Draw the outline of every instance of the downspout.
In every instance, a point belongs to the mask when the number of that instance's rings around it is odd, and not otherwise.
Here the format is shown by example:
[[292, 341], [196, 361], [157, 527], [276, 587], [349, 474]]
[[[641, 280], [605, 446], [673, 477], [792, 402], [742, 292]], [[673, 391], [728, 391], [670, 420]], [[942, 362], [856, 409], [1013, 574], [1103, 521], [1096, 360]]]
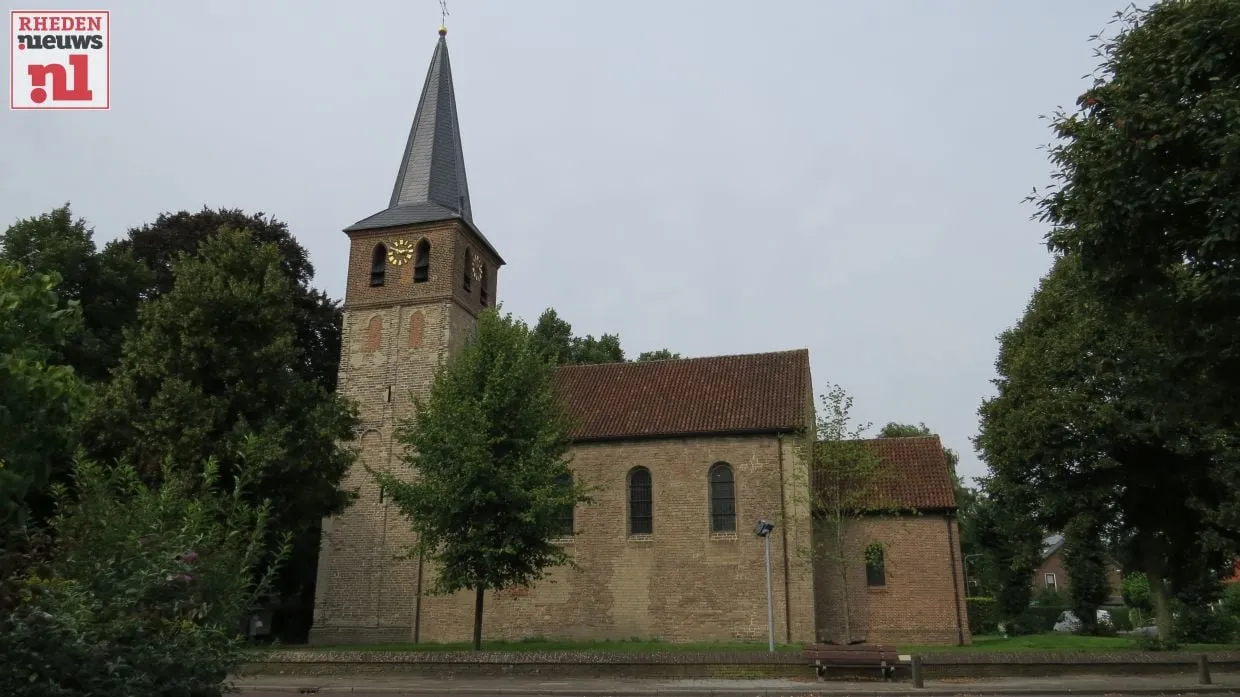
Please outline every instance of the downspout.
[[947, 530], [949, 545], [949, 558], [951, 562], [951, 566], [953, 583], [953, 603], [955, 607], [955, 612], [957, 624], [958, 638], [958, 645], [964, 645], [964, 641], [961, 612], [960, 607], [961, 598], [956, 563], [957, 559], [956, 552], [957, 548], [952, 525], [952, 518], [949, 514], [945, 519]]
[[784, 575], [785, 622], [786, 638], [785, 643], [791, 644], [790, 571], [788, 540], [788, 519], [785, 506], [786, 491], [784, 480], [784, 441], [781, 433], [777, 438], [779, 465], [780, 505], [782, 536], [783, 547], [782, 551]]

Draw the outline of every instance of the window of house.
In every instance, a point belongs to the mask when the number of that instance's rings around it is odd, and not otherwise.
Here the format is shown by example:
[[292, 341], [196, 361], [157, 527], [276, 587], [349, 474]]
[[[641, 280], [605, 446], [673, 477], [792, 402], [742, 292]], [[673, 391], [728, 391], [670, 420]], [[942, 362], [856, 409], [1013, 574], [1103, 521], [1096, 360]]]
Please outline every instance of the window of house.
[[872, 587], [880, 587], [885, 586], [885, 550], [881, 546], [873, 545], [866, 550], [866, 574], [867, 586]]
[[370, 286], [373, 287], [383, 286], [385, 281], [387, 249], [385, 245], [381, 243], [375, 246], [372, 256], [372, 261], [370, 279]]
[[416, 247], [415, 252], [414, 275], [414, 283], [426, 282], [429, 278], [430, 244], [428, 240], [422, 239]]
[[628, 486], [629, 492], [629, 535], [647, 535], [652, 534], [652, 480], [650, 472], [646, 468], [637, 467], [630, 472]]
[[488, 271], [487, 267], [484, 263], [481, 267], [480, 290], [480, 301], [482, 306], [486, 306], [488, 303]]
[[732, 468], [726, 463], [720, 461], [711, 467], [709, 473], [711, 526], [711, 531], [731, 533], [736, 531], [735, 488]]
[[466, 292], [471, 292], [472, 282], [471, 272], [473, 263], [473, 255], [471, 250], [467, 248], [465, 251], [464, 261], [463, 288]]
[[[560, 512], [558, 522], [557, 535], [561, 537], [568, 537], [573, 535], [574, 531], [574, 505], [570, 504], [563, 507]], [[557, 478], [557, 485], [571, 487], [573, 479], [571, 474], [564, 474]]]
[[1045, 587], [1052, 589], [1057, 589], [1057, 578], [1055, 573], [1044, 573]]

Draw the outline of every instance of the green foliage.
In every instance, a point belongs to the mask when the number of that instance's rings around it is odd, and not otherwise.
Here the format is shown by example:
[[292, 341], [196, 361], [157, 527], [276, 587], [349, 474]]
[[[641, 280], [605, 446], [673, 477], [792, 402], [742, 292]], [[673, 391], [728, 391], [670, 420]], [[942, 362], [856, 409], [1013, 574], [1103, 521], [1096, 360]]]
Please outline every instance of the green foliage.
[[1127, 607], [1145, 612], [1152, 610], [1149, 580], [1144, 573], [1133, 572], [1124, 576], [1121, 586], [1121, 592], [1124, 602]]
[[[1103, 61], [1093, 87], [1080, 96], [1075, 112], [1055, 114], [1054, 126], [1058, 141], [1051, 150], [1058, 186], [1039, 202], [1042, 218], [1055, 226], [1048, 240], [1054, 250], [1081, 256], [1090, 286], [1104, 297], [1112, 316], [1136, 315], [1155, 328], [1176, 359], [1163, 369], [1175, 372], [1186, 399], [1173, 410], [1206, 426], [1229, 430], [1237, 421], [1236, 391], [1240, 371], [1240, 271], [1233, 262], [1237, 254], [1236, 221], [1240, 213], [1240, 173], [1234, 161], [1240, 127], [1240, 64], [1235, 60], [1236, 36], [1240, 28], [1240, 0], [1157, 1], [1147, 9], [1131, 8], [1117, 17], [1121, 31], [1099, 46]], [[1225, 471], [1215, 473], [1217, 485], [1231, 487]]]
[[1031, 604], [1033, 594], [1032, 577], [1041, 559], [1042, 529], [1034, 522], [1028, 506], [1028, 500], [1007, 487], [999, 480], [993, 478], [982, 480], [982, 491], [973, 509], [973, 529], [977, 546], [981, 549], [982, 561], [973, 568], [984, 578], [984, 586], [993, 590], [999, 614], [1009, 626], [1009, 635], [1019, 630], [1017, 621]]
[[80, 461], [75, 468], [76, 499], [58, 486], [58, 513], [51, 523], [56, 545], [39, 570], [23, 579], [17, 608], [0, 616], [0, 693], [17, 697], [210, 696], [222, 694], [227, 674], [243, 661], [245, 644], [239, 634], [247, 612], [256, 607], [267, 592], [275, 561], [266, 564], [267, 512], [265, 506], [250, 504], [239, 489], [221, 491], [213, 463], [192, 480], [173, 471], [160, 489], [148, 487], [130, 466], [107, 468]]
[[640, 362], [662, 360], [681, 359], [681, 354], [672, 352], [665, 348], [641, 353], [636, 360]]
[[1176, 651], [1180, 649], [1180, 643], [1173, 639], [1164, 639], [1157, 636], [1147, 636], [1143, 635], [1135, 638], [1134, 644], [1139, 650], [1151, 652], [1170, 651]]
[[420, 550], [440, 567], [433, 589], [444, 594], [468, 588], [476, 590], [475, 644], [480, 641], [483, 590], [530, 585], [543, 577], [548, 569], [571, 562], [567, 550], [552, 541], [559, 536], [560, 516], [565, 507], [590, 500], [582, 482], [566, 480], [570, 442], [567, 417], [553, 391], [553, 366], [548, 362], [535, 334], [525, 324], [491, 308], [479, 315], [474, 334], [459, 355], [440, 369], [426, 399], [415, 404], [414, 416], [402, 424], [397, 434], [412, 476], [404, 478], [388, 472], [375, 472], [377, 479], [409, 521], [420, 542]]
[[213, 210], [205, 208], [196, 214], [185, 211], [161, 214], [154, 223], [131, 229], [116, 245], [118, 250], [130, 254], [154, 274], [154, 283], [148, 292], [153, 298], [172, 291], [177, 278], [176, 263], [183, 254], [195, 258], [203, 253], [204, 245], [224, 229], [247, 232], [255, 248], [273, 244], [277, 252], [278, 268], [287, 281], [291, 298], [295, 338], [299, 359], [293, 366], [302, 376], [319, 384], [327, 391], [334, 391], [339, 370], [342, 313], [338, 303], [311, 286], [315, 272], [307, 252], [290, 232], [285, 223], [261, 213], [248, 214], [236, 209]]
[[1175, 615], [1172, 626], [1172, 636], [1175, 641], [1182, 644], [1226, 644], [1236, 639], [1240, 624], [1236, 617], [1213, 608], [1193, 605], [1181, 605]]
[[61, 278], [57, 291], [63, 308], [76, 303], [80, 308], [82, 320], [75, 328], [68, 340], [53, 353], [51, 363], [71, 365], [86, 381], [97, 382], [107, 379], [108, 371], [119, 361], [124, 328], [136, 320], [138, 304], [153, 281], [153, 275], [116, 244], [110, 244], [100, 251], [96, 249], [92, 231], [82, 219], [74, 220], [68, 204], [48, 213], [15, 222], [0, 238], [0, 260], [17, 264], [29, 278], [54, 274]]
[[[86, 403], [86, 389], [69, 366], [48, 365], [55, 354], [78, 329], [80, 320], [76, 305], [63, 306], [54, 289], [57, 279], [46, 275], [28, 276], [17, 266], [0, 261], [0, 435], [0, 530], [8, 533], [20, 530], [26, 521], [32, 502], [61, 473], [61, 465], [73, 451], [76, 434], [77, 419]], [[0, 533], [0, 552], [12, 542]], [[3, 565], [0, 561], [0, 580], [4, 578]]]
[[1220, 610], [1240, 622], [1240, 583], [1234, 582], [1226, 585], [1222, 596]]
[[971, 597], [966, 599], [969, 625], [971, 636], [992, 635], [998, 633], [998, 626], [1001, 620], [997, 604], [993, 598], [985, 597]]
[[1109, 564], [1102, 540], [1103, 531], [1097, 517], [1087, 513], [1079, 513], [1065, 529], [1064, 563], [1071, 582], [1068, 588], [1071, 608], [1081, 623], [1081, 633], [1094, 634], [1098, 632], [1097, 611], [1110, 596], [1110, 589], [1107, 574]]
[[[272, 529], [293, 534], [296, 551], [278, 582], [283, 598], [304, 602], [312, 596], [321, 519], [342, 510], [352, 497], [339, 486], [354, 457], [342, 444], [351, 440], [357, 420], [352, 406], [300, 369], [305, 357], [298, 345], [298, 298], [281, 266], [283, 260], [275, 245], [257, 245], [246, 232], [225, 230], [198, 246], [195, 257], [184, 253], [172, 267], [175, 282], [170, 290], [142, 305], [138, 325], [127, 334], [122, 360], [94, 406], [87, 425], [91, 451], [106, 460], [126, 457], [146, 476], [157, 476], [167, 458], [179, 462], [219, 461], [223, 486], [229, 486], [244, 464], [253, 472], [250, 494], [272, 503]], [[288, 627], [293, 636], [305, 627]]]

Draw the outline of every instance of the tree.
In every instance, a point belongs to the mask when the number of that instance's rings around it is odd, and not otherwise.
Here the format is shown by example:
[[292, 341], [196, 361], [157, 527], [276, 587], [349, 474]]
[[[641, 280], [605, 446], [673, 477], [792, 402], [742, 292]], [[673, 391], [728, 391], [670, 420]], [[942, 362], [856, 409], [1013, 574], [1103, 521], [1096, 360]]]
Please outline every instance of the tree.
[[[595, 364], [625, 362], [625, 355], [618, 334], [604, 334], [597, 338], [591, 335], [580, 337], [574, 335], [570, 324], [561, 318], [554, 309], [548, 308], [540, 316], [532, 331], [534, 339], [540, 351], [557, 365]], [[645, 361], [677, 359], [682, 356], [665, 348], [641, 353], [636, 361]]]
[[1065, 527], [1064, 560], [1067, 574], [1070, 579], [1069, 596], [1074, 615], [1080, 620], [1082, 634], [1097, 634], [1097, 610], [1111, 596], [1108, 580], [1108, 560], [1103, 539], [1104, 529], [1099, 517], [1089, 512], [1081, 512]]
[[665, 348], [641, 353], [636, 360], [639, 362], [680, 359], [682, 354], [672, 352]]
[[69, 203], [48, 213], [17, 221], [0, 238], [0, 259], [19, 265], [28, 277], [55, 273], [62, 279], [56, 290], [64, 308], [70, 303], [78, 303], [82, 318], [75, 331], [49, 359], [54, 363], [72, 366], [79, 375], [90, 382], [104, 381], [119, 359], [124, 328], [136, 320], [138, 304], [153, 281], [153, 275], [121, 248], [113, 243], [98, 251], [93, 240], [93, 231], [83, 219], [73, 220]]
[[315, 381], [329, 391], [334, 391], [338, 374], [341, 344], [342, 313], [338, 303], [311, 286], [315, 272], [306, 251], [293, 236], [285, 223], [262, 213], [247, 214], [235, 209], [212, 209], [205, 208], [196, 214], [185, 211], [161, 214], [154, 223], [131, 229], [116, 245], [118, 252], [130, 253], [154, 274], [154, 282], [148, 293], [155, 297], [171, 291], [175, 282], [175, 263], [182, 254], [200, 255], [204, 244], [224, 228], [248, 232], [254, 246], [273, 245], [278, 252], [278, 266], [287, 280], [293, 297], [295, 336], [300, 356], [295, 367], [302, 375]]
[[[1117, 14], [1120, 31], [1098, 47], [1103, 60], [1093, 85], [1078, 98], [1076, 111], [1055, 113], [1053, 127], [1058, 140], [1050, 150], [1057, 186], [1036, 199], [1040, 218], [1054, 226], [1047, 239], [1052, 250], [1080, 257], [1083, 282], [1101, 299], [1108, 318], [1139, 317], [1168, 348], [1171, 360], [1159, 369], [1183, 385], [1182, 403], [1176, 406], [1191, 419], [1218, 429], [1207, 437], [1225, 444], [1230, 466], [1210, 473], [1216, 486], [1232, 487], [1240, 478], [1234, 453], [1240, 404], [1235, 398], [1240, 381], [1240, 253], [1236, 222], [1240, 217], [1240, 169], [1235, 168], [1236, 133], [1240, 132], [1240, 64], [1234, 59], [1240, 16], [1240, 0], [1167, 1]], [[1240, 528], [1240, 512], [1233, 506], [1224, 511], [1231, 529]]]
[[[22, 530], [34, 499], [45, 492], [50, 483], [58, 478], [74, 448], [79, 417], [87, 400], [87, 390], [70, 367], [49, 364], [52, 358], [81, 325], [77, 305], [63, 305], [55, 291], [58, 278], [46, 275], [30, 276], [14, 265], [0, 260], [0, 435], [0, 529], [10, 534]], [[14, 542], [0, 534], [0, 552]]]
[[272, 530], [293, 535], [294, 551], [278, 582], [282, 596], [301, 603], [299, 613], [275, 617], [292, 625], [283, 629], [296, 635], [312, 594], [321, 519], [341, 511], [352, 497], [339, 486], [353, 459], [343, 444], [351, 439], [357, 420], [352, 406], [297, 368], [306, 365], [298, 343], [299, 297], [281, 266], [281, 253], [271, 244], [257, 245], [249, 233], [224, 229], [203, 243], [193, 256], [183, 253], [172, 266], [174, 281], [171, 289], [142, 306], [138, 324], [127, 334], [123, 355], [112, 381], [103, 389], [87, 423], [91, 449], [112, 459], [126, 458], [146, 476], [156, 477], [166, 462], [218, 461], [222, 486], [231, 487], [243, 464], [240, 454], [250, 452], [244, 466], [254, 471], [250, 495], [272, 503]]
[[1034, 520], [1025, 495], [1016, 488], [995, 477], [982, 479], [982, 488], [973, 511], [972, 533], [982, 556], [982, 564], [976, 566], [984, 580], [983, 585], [993, 592], [1000, 615], [1005, 619], [1005, 634], [1018, 634], [1029, 630], [1022, 621], [1032, 599], [1032, 585], [1033, 575], [1040, 561], [1042, 531]]
[[1041, 283], [1019, 324], [1001, 335], [996, 384], [999, 394], [983, 402], [977, 447], [997, 480], [1014, 492], [1013, 501], [1028, 502], [1030, 513], [1044, 529], [1064, 529], [1080, 512], [1093, 512], [1120, 537], [1132, 540], [1134, 558], [1149, 577], [1161, 638], [1169, 638], [1170, 618], [1167, 583], [1185, 582], [1196, 570], [1226, 556], [1233, 547], [1217, 513], [1236, 501], [1235, 483], [1219, 484], [1229, 465], [1214, 428], [1191, 417], [1185, 383], [1168, 377], [1175, 356], [1141, 317], [1110, 315], [1084, 281], [1081, 261], [1075, 256], [1060, 257]]
[[490, 308], [478, 317], [475, 332], [459, 355], [440, 369], [426, 399], [415, 401], [414, 416], [399, 427], [398, 436], [411, 477], [403, 478], [389, 472], [374, 472], [377, 480], [410, 522], [421, 551], [439, 566], [434, 590], [443, 594], [471, 588], [475, 593], [474, 648], [480, 651], [484, 592], [532, 584], [543, 577], [548, 569], [570, 562], [568, 551], [551, 540], [560, 536], [562, 510], [589, 499], [582, 483], [572, 480], [567, 457], [570, 445], [567, 417], [553, 391], [553, 369], [537, 336], [523, 323]]
[[831, 385], [820, 397], [821, 406], [816, 415], [815, 443], [811, 456], [812, 508], [818, 515], [827, 532], [814, 543], [812, 553], [815, 558], [827, 561], [838, 577], [839, 605], [842, 612], [844, 639], [847, 644], [853, 640], [849, 580], [858, 565], [875, 563], [884, 550], [871, 544], [858, 552], [849, 532], [862, 517], [875, 511], [898, 512], [899, 505], [888, 497], [886, 485], [893, 474], [875, 451], [864, 442], [865, 433], [870, 427], [869, 423], [854, 425], [851, 413], [853, 400], [839, 385]]

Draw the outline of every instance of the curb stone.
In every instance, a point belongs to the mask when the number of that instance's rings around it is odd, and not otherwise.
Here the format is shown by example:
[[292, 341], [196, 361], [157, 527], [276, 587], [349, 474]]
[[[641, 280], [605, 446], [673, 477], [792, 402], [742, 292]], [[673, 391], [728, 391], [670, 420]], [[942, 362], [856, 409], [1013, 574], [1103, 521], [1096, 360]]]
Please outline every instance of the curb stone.
[[[1240, 694], [1235, 687], [1216, 685], [1204, 685], [1181, 688], [1035, 689], [986, 689], [982, 690], [934, 688], [876, 691], [811, 688], [790, 690], [761, 688], [757, 689], [734, 688], [726, 689], [667, 688], [652, 690], [576, 690], [557, 687], [540, 689], [519, 688], [507, 689], [482, 689], [472, 688], [452, 690], [446, 694], [462, 697], [548, 697], [560, 695], [575, 697], [814, 697], [821, 696], [844, 697], [962, 697], [972, 695], [998, 695], [1018, 697], [1061, 695], [1182, 695], [1205, 694]], [[332, 686], [319, 687], [301, 686], [245, 686], [239, 688], [241, 695], [260, 693], [305, 694], [364, 694], [403, 695], [409, 697], [438, 697], [446, 693], [442, 688], [428, 688]]]

